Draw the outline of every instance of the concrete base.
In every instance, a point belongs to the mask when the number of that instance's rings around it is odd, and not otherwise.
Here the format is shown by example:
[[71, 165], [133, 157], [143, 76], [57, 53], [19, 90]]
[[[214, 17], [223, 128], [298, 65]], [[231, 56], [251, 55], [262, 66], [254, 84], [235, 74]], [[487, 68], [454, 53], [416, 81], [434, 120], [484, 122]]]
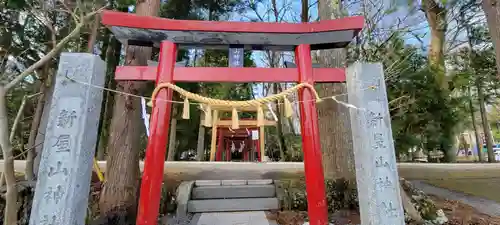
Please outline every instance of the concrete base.
[[[300, 178], [304, 177], [304, 167], [302, 162], [266, 162], [262, 163], [240, 162], [204, 162], [182, 161], [176, 161], [174, 162], [165, 162], [164, 167], [165, 178], [172, 180], [196, 180], [209, 179], [218, 180], [241, 179], [273, 179]], [[479, 170], [488, 172], [487, 176], [491, 177], [490, 171], [498, 171], [500, 168], [500, 163], [428, 163], [398, 163], [399, 174], [403, 177], [409, 176], [413, 179], [423, 179], [428, 177], [427, 172], [434, 172], [437, 170], [447, 172]], [[14, 165], [16, 172], [25, 172], [26, 160], [15, 160]], [[103, 173], [106, 169], [106, 161], [97, 161]], [[0, 172], [3, 172], [4, 164], [4, 160], [0, 160]], [[140, 169], [143, 170], [144, 166], [144, 162], [140, 162]], [[420, 173], [415, 173], [416, 169]], [[241, 177], [243, 173], [246, 177]]]
[[195, 214], [195, 215], [190, 225], [252, 225], [275, 225], [276, 223], [267, 219], [265, 212], [261, 211], [253, 211], [249, 212], [231, 212], [213, 213], [209, 213]]
[[[205, 179], [222, 180], [259, 179], [271, 179], [276, 180], [285, 179], [304, 178], [304, 170], [303, 163], [299, 162], [275, 162], [261, 163], [239, 162], [204, 162], [182, 161], [165, 162], [164, 166], [165, 180], [168, 188], [175, 188], [179, 185], [181, 181], [200, 180]], [[449, 173], [458, 173], [466, 175], [471, 178], [499, 178], [500, 163], [479, 163], [457, 163], [453, 164], [449, 163], [399, 163], [398, 166], [399, 175], [409, 180], [420, 180], [427, 179], [431, 176], [438, 178], [442, 178]], [[15, 160], [14, 165], [17, 172], [25, 172], [26, 161], [22, 160]], [[98, 165], [104, 173], [107, 165], [105, 161], [99, 161]], [[3, 172], [4, 165], [4, 161], [0, 159], [0, 172]], [[140, 161], [140, 169], [143, 169], [144, 163]], [[324, 177], [329, 177], [326, 173]]]

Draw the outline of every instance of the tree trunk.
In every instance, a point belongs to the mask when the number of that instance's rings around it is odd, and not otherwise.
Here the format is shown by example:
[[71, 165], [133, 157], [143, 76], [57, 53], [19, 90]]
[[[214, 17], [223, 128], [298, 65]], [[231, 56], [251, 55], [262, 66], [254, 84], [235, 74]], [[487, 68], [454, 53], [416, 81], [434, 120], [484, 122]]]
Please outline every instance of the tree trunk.
[[[322, 160], [326, 179], [338, 179], [343, 178], [350, 181], [355, 182], [354, 157], [353, 152], [351, 128], [350, 127], [350, 118], [348, 109], [341, 105], [331, 101], [327, 101], [321, 104], [318, 104], [319, 130], [323, 156]], [[318, 60], [324, 67], [345, 67], [346, 49], [335, 49], [333, 50], [325, 50], [320, 52]], [[341, 1], [319, 0], [318, 12], [321, 20], [335, 19], [341, 17]], [[319, 96], [330, 96], [343, 94], [337, 98], [342, 101], [347, 101], [347, 95], [344, 95], [347, 91], [345, 84], [336, 83], [336, 84], [331, 83], [329, 84], [320, 84], [318, 90]]]
[[[276, 112], [277, 116], [280, 116], [281, 118], [279, 118], [276, 125], [277, 131], [278, 144], [279, 148], [280, 156], [280, 161], [286, 161], [287, 150], [283, 129], [283, 122], [282, 118], [285, 118], [285, 117], [281, 115], [280, 105], [278, 101], [276, 101]], [[279, 83], [274, 83], [273, 85], [274, 93], [276, 94], [280, 92]]]
[[[477, 151], [478, 151], [478, 158], [479, 162], [483, 162], [484, 158], [482, 148], [483, 150], [483, 145], [481, 141], [479, 131], [476, 123], [475, 110], [472, 99], [471, 88], [469, 85], [467, 91], [468, 92], [469, 102], [469, 108], [470, 110], [472, 123], [475, 135]], [[469, 51], [468, 60], [468, 67], [470, 67], [472, 63], [472, 55], [476, 53], [474, 52], [473, 48], [472, 37], [472, 33], [470, 25], [463, 15], [461, 15], [460, 20], [461, 23], [465, 25], [468, 42]], [[478, 81], [479, 77], [476, 78], [476, 84]], [[468, 68], [473, 71], [474, 71], [474, 68]]]
[[94, 53], [94, 48], [98, 38], [99, 34], [99, 29], [101, 25], [100, 22], [100, 17], [98, 13], [94, 18], [92, 25], [91, 23], [91, 28], [89, 37], [88, 42], [87, 51], [92, 54]]
[[[280, 154], [280, 161], [286, 161], [286, 145], [284, 137], [283, 128], [283, 123], [281, 118], [279, 118], [277, 122], [276, 129], [277, 134], [276, 134], [279, 152]], [[277, 61], [276, 58], [277, 60], [276, 52], [272, 51], [268, 51], [268, 53], [269, 63], [270, 67], [276, 67], [279, 60], [279, 57]], [[274, 22], [280, 22], [279, 14], [280, 12], [277, 6], [277, 1], [275, 0], [271, 0], [272, 9], [274, 16]], [[276, 108], [275, 108], [277, 116], [280, 117], [284, 118], [285, 117], [281, 115], [280, 111], [280, 105], [278, 100], [276, 101], [275, 102]], [[275, 94], [279, 93], [279, 89], [280, 83], [273, 83], [275, 84], [270, 84], [272, 85], [274, 94]]]
[[301, 22], [309, 22], [309, 5], [308, 0], [301, 0]]
[[40, 94], [37, 101], [35, 112], [34, 111], [32, 122], [30, 127], [30, 131], [28, 139], [27, 148], [29, 149], [27, 152], [25, 173], [25, 177], [27, 181], [31, 181], [35, 180], [34, 161], [36, 154], [35, 148], [36, 144], [36, 136], [38, 135], [40, 124], [41, 122], [46, 100], [46, 93], [48, 89], [46, 81], [52, 78], [47, 79], [49, 71], [48, 70], [49, 64], [47, 64], [44, 69], [42, 73], [42, 78], [40, 81], [40, 88], [39, 90]]
[[[105, 157], [108, 142], [109, 134], [109, 129], [111, 118], [112, 118], [114, 94], [108, 91], [105, 95], [103, 103], [104, 104], [101, 122], [100, 135], [98, 144], [97, 155], [97, 160], [103, 160]], [[121, 46], [120, 42], [113, 37], [111, 37], [111, 41], [107, 48], [106, 52], [107, 80], [106, 84], [107, 88], [114, 89], [116, 88], [116, 82], [114, 79], [114, 72], [116, 67], [119, 63], [120, 58], [121, 54]]]
[[[105, 132], [108, 126], [104, 123], [110, 120], [106, 120], [107, 118], [106, 107], [108, 104], [108, 97], [112, 93], [104, 90], [103, 95], [103, 101], [101, 102], [101, 106], [102, 112], [99, 119], [98, 130], [99, 137], [97, 139], [96, 145], [95, 160], [104, 160], [104, 151], [103, 147], [106, 146], [101, 138]], [[102, 46], [100, 55], [101, 59], [105, 61], [107, 65], [109, 64], [107, 61], [107, 57], [113, 55], [108, 53], [113, 49], [110, 43], [111, 36], [111, 32], [109, 29], [105, 29], [104, 35], [100, 36], [102, 39]], [[94, 53], [94, 48], [97, 41], [99, 32], [98, 31], [100, 27], [100, 16], [98, 15], [94, 18], [94, 22], [92, 25], [92, 33], [89, 39], [88, 49], [90, 53]], [[112, 72], [116, 66], [111, 69], [106, 71], [105, 80], [105, 88], [110, 88], [110, 80], [114, 80], [114, 73]], [[113, 4], [112, 2], [109, 4]]]
[[[197, 145], [197, 161], [203, 161], [207, 160], [205, 148], [206, 129], [203, 125], [202, 120], [206, 119], [205, 118], [205, 115], [202, 111], [200, 114], [200, 121], [198, 134]], [[203, 86], [204, 85], [199, 85], [200, 91], [201, 94], [205, 96], [208, 94], [207, 91], [207, 87]], [[193, 66], [196, 67], [196, 65], [198, 53], [195, 50], [195, 53], [193, 61]]]
[[[129, 96], [116, 95], [112, 118], [110, 128], [110, 135], [108, 145], [108, 152], [106, 176], [106, 181], [101, 192], [100, 205], [101, 215], [105, 215], [110, 212], [118, 208], [122, 211], [130, 213], [130, 216], [136, 217], [137, 205], [137, 198], [136, 198], [139, 182], [139, 155], [141, 139], [140, 132], [144, 131], [144, 127], [141, 119], [141, 106], [140, 99]], [[151, 58], [152, 48], [134, 46], [128, 46], [126, 54], [126, 65], [141, 66], [147, 65], [147, 60]], [[160, 5], [160, 0], [144, 0], [137, 1], [136, 10], [138, 15], [156, 16]], [[137, 81], [121, 81], [117, 83], [117, 90], [123, 92], [137, 94], [145, 87], [145, 82]]]
[[500, 73], [500, 2], [497, 0], [483, 0], [482, 2], [482, 6], [484, 13], [485, 11], [488, 26], [490, 35], [492, 39], [492, 42], [495, 48], [496, 60], [497, 74]]
[[4, 175], [6, 183], [5, 207], [4, 212], [4, 219], [3, 224], [8, 225], [17, 225], [17, 199], [18, 195], [16, 185], [16, 181], [14, 169], [14, 163], [13, 148], [9, 140], [7, 107], [6, 96], [6, 91], [4, 87], [0, 85], [0, 147], [2, 151], [4, 159]]
[[44, 145], [45, 133], [48, 123], [48, 119], [50, 111], [50, 107], [54, 90], [54, 85], [55, 80], [55, 76], [50, 76], [46, 82], [50, 82], [51, 85], [48, 85], [43, 97], [44, 99], [44, 105], [40, 123], [37, 130], [35, 139], [34, 144], [35, 155], [33, 169], [35, 177], [35, 181], [37, 174], [38, 170]]
[[176, 141], [177, 121], [177, 110], [178, 112], [177, 105], [176, 105], [175, 104], [172, 110], [172, 115], [170, 123], [169, 142], [168, 148], [167, 161], [175, 161], [176, 149], [177, 144], [176, 146], [177, 140]]
[[475, 137], [478, 157], [479, 162], [483, 162], [484, 161], [484, 157], [482, 153], [482, 145], [480, 137], [478, 128], [476, 123], [475, 110], [472, 101], [472, 99], [470, 87], [468, 87], [469, 102], [469, 106], [471, 114], [472, 125], [474, 130]]
[[478, 94], [480, 112], [481, 116], [483, 130], [485, 138], [487, 148], [488, 158], [488, 162], [492, 163], [496, 161], [495, 156], [493, 150], [492, 136], [491, 134], [490, 125], [488, 122], [487, 113], [485, 107], [485, 102], [483, 90], [481, 86], [480, 79], [481, 78], [477, 78], [476, 81], [476, 86]]
[[436, 80], [440, 86], [443, 90], [448, 89], [448, 83], [445, 75], [444, 54], [444, 48], [445, 34], [447, 29], [446, 12], [446, 8], [437, 3], [436, 4], [436, 0], [422, 0], [422, 7], [424, 11], [429, 25], [431, 30], [431, 43], [429, 53], [429, 62], [431, 67], [435, 72], [436, 76]]
[[[141, 105], [139, 99], [118, 95], [115, 98], [115, 103], [110, 128], [110, 134], [108, 146], [108, 151], [106, 177], [106, 181], [103, 186], [100, 201], [100, 208], [102, 215], [115, 209], [115, 207], [122, 207], [132, 213], [136, 211], [136, 195], [139, 182], [139, 161], [140, 139], [140, 132], [144, 130], [140, 118], [140, 112]], [[125, 92], [137, 94], [144, 84], [137, 82], [130, 81], [128, 82], [119, 82], [117, 90]]]
[[[27, 152], [26, 162], [25, 175], [26, 180], [31, 181], [35, 180], [37, 175], [34, 169], [35, 167], [35, 159], [37, 152], [35, 148], [36, 144], [36, 138], [40, 130], [40, 126], [45, 106], [47, 99], [53, 97], [47, 94], [53, 83], [53, 78], [51, 68], [52, 65], [50, 61], [45, 64], [41, 70], [40, 83], [40, 89], [39, 87], [40, 96], [39, 96], [30, 129], [30, 132], [27, 145], [29, 149]], [[48, 53], [53, 47], [54, 49], [56, 43], [49, 42], [45, 44], [45, 49]], [[47, 39], [50, 40], [52, 35], [55, 35], [52, 30], [47, 27], [45, 30]], [[49, 23], [53, 24], [56, 19], [54, 14], [49, 13], [48, 18], [50, 18]], [[45, 133], [45, 130], [42, 130], [42, 133]], [[51, 5], [50, 7], [55, 7]]]
[[456, 161], [456, 157], [459, 150], [460, 139], [460, 135], [461, 135], [457, 128], [454, 129], [458, 131], [454, 131], [455, 134], [457, 134], [453, 136], [452, 144], [450, 150], [451, 151], [445, 152], [445, 158], [446, 162], [451, 163], [455, 163]]
[[[276, 128], [277, 134], [277, 141], [280, 154], [280, 161], [286, 161], [286, 145], [283, 130], [283, 123], [281, 118], [279, 118], [277, 122]], [[279, 57], [277, 61], [276, 58], [277, 60], [276, 52], [272, 51], [268, 51], [269, 64], [272, 68], [276, 67], [279, 60]], [[272, 9], [274, 16], [274, 22], [280, 22], [279, 14], [280, 12], [277, 6], [277, 1], [275, 0], [271, 0]], [[275, 102], [276, 108], [275, 108], [277, 116], [284, 118], [286, 118], [280, 114], [280, 105], [278, 100], [276, 101]], [[280, 88], [278, 87], [282, 84], [278, 83], [273, 83], [275, 84], [270, 84], [272, 85], [274, 94], [280, 93], [279, 92]]]
[[289, 130], [292, 134], [296, 135], [298, 133], [297, 130], [299, 130], [295, 128], [295, 125], [293, 117], [292, 117], [287, 120], [289, 128]]
[[201, 113], [200, 118], [199, 129], [197, 143], [197, 151], [196, 160], [199, 161], [204, 161], [205, 159], [205, 145], [205, 135], [206, 133], [205, 128], [202, 123], [202, 120], [204, 120], [204, 113]]

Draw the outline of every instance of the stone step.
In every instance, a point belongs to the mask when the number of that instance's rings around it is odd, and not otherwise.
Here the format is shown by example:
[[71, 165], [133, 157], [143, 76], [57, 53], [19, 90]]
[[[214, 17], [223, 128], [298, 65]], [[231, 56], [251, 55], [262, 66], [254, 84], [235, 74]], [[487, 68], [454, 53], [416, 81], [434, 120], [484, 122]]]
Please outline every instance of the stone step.
[[267, 198], [276, 196], [275, 185], [241, 185], [239, 186], [202, 186], [193, 188], [191, 197], [193, 200], [208, 199], [217, 199], [240, 198]]
[[278, 225], [275, 221], [268, 219], [266, 212], [262, 211], [251, 211], [247, 212], [219, 212], [199, 213], [195, 213], [191, 221], [191, 225], [253, 225]]
[[225, 212], [248, 211], [274, 210], [279, 208], [279, 203], [277, 198], [241, 198], [239, 199], [220, 199], [198, 200], [192, 200], [188, 201], [188, 212], [192, 213], [209, 212]]
[[269, 179], [259, 179], [255, 180], [196, 180], [195, 182], [195, 186], [232, 186], [251, 185], [264, 185], [273, 184], [273, 180]]

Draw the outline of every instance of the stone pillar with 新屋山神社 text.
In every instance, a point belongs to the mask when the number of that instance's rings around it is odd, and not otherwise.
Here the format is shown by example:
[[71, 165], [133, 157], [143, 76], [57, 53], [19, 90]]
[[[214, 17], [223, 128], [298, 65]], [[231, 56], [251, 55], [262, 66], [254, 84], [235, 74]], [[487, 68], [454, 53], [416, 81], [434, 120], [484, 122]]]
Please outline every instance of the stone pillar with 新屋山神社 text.
[[400, 192], [400, 188], [391, 126], [391, 122], [382, 64], [371, 64], [357, 62], [347, 68], [347, 78], [348, 100], [351, 105], [350, 110], [354, 152], [355, 159], [356, 177], [361, 221], [362, 225], [405, 225], [404, 214]]
[[38, 173], [38, 178], [30, 218], [30, 225], [84, 225], [87, 211], [94, 154], [96, 149], [98, 126], [100, 116], [103, 90], [97, 87], [104, 87], [106, 66], [99, 56], [87, 53], [61, 53], [53, 96], [51, 102], [47, 127], [45, 133], [44, 145]]

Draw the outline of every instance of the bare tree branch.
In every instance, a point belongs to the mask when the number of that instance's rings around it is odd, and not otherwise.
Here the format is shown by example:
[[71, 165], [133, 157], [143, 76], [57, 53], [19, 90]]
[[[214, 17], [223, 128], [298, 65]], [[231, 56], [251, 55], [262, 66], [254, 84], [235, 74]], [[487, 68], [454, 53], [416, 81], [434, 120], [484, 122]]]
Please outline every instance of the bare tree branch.
[[63, 6], [65, 9], [64, 11], [71, 15], [72, 16], [74, 21], [76, 22], [74, 23], [78, 23], [79, 19], [71, 8], [66, 4], [64, 0], [60, 0], [62, 1], [59, 1]]
[[41, 94], [42, 93], [35, 93], [37, 94], [27, 95], [23, 96], [23, 99], [19, 108], [11, 129], [10, 135], [9, 139], [12, 144], [18, 124], [21, 122], [21, 119], [20, 119], [23, 113], [26, 103], [26, 101]]
[[68, 36], [64, 37], [56, 46], [43, 57], [35, 63], [29, 67], [20, 74], [7, 84], [5, 86], [5, 91], [8, 91], [33, 72], [44, 65], [60, 52], [69, 41], [78, 35], [80, 31], [89, 20], [95, 15], [101, 12], [105, 7], [103, 7], [96, 11], [89, 13], [81, 18], [81, 22], [77, 23], [75, 27]]

